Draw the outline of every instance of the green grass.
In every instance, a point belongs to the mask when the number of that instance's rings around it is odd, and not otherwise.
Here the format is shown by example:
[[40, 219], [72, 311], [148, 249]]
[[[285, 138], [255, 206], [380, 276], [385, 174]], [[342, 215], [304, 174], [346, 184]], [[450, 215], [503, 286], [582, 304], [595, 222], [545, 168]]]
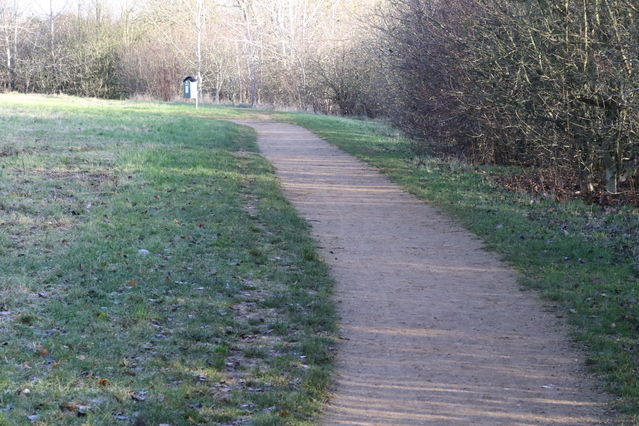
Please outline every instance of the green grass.
[[[111, 425], [143, 420], [145, 424], [310, 424], [321, 407], [330, 376], [336, 322], [327, 269], [317, 256], [306, 225], [281, 195], [271, 166], [257, 154], [254, 131], [213, 119], [219, 117], [245, 117], [250, 111], [176, 104], [99, 101], [90, 99], [0, 94], [0, 416], [0, 425], [45, 424]], [[619, 422], [639, 422], [639, 362], [638, 215], [634, 209], [602, 209], [576, 202], [562, 203], [501, 190], [491, 177], [509, 171], [429, 158], [417, 145], [380, 123], [308, 115], [273, 113], [276, 118], [301, 124], [332, 143], [374, 165], [415, 195], [432, 201], [485, 240], [486, 244], [523, 273], [522, 284], [539, 290], [556, 314], [574, 325], [573, 338], [586, 350], [586, 362], [606, 390], [618, 396]]]
[[0, 425], [76, 424], [89, 425], [135, 424], [311, 424], [323, 401], [332, 366], [332, 348], [336, 325], [327, 268], [315, 254], [306, 224], [282, 196], [270, 165], [257, 153], [254, 130], [213, 119], [247, 113], [223, 108], [97, 100], [6, 94], [0, 96], [0, 290]]
[[488, 249], [495, 251], [522, 273], [522, 285], [537, 289], [557, 316], [573, 325], [573, 338], [585, 351], [587, 365], [600, 380], [602, 388], [618, 397], [615, 408], [621, 413], [616, 421], [639, 424], [639, 260], [639, 211], [634, 208], [605, 209], [575, 201], [563, 203], [503, 190], [494, 183], [494, 175], [515, 172], [505, 168], [470, 166], [458, 161], [444, 161], [428, 157], [411, 141], [403, 138], [391, 128], [380, 123], [310, 115], [276, 114], [277, 118], [304, 126], [333, 144], [380, 169], [408, 191], [423, 199], [433, 202], [443, 211], [451, 215], [484, 240]]

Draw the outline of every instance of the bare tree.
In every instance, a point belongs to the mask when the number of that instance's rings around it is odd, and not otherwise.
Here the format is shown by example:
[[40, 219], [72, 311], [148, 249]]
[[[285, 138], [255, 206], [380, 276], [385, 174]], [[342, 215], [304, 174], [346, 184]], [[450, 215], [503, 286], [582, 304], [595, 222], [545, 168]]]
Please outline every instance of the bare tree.
[[19, 58], [22, 43], [24, 43], [24, 38], [30, 34], [34, 27], [31, 17], [27, 16], [25, 6], [17, 0], [0, 0], [0, 44], [2, 51], [2, 64], [1, 66], [5, 73], [5, 77], [2, 82], [5, 88], [12, 90], [16, 90], [19, 88], [18, 77], [20, 67]]
[[[52, 3], [43, 11], [26, 10], [22, 19], [10, 14], [7, 8], [15, 0], [0, 0], [2, 5], [0, 44], [5, 75], [19, 71], [25, 83], [17, 89], [95, 96], [114, 97], [143, 94], [169, 100], [179, 93], [179, 82], [188, 74], [196, 76], [201, 92], [213, 94], [217, 103], [227, 99], [237, 102], [306, 108], [350, 114], [368, 114], [371, 96], [366, 87], [374, 68], [374, 61], [367, 51], [370, 45], [363, 45], [355, 15], [376, 0], [180, 0], [173, 2], [150, 0], [144, 2], [120, 1], [118, 10], [107, 0], [70, 0], [64, 10], [55, 10]], [[15, 33], [29, 35], [15, 42]], [[7, 77], [3, 79], [9, 87], [11, 79]]]

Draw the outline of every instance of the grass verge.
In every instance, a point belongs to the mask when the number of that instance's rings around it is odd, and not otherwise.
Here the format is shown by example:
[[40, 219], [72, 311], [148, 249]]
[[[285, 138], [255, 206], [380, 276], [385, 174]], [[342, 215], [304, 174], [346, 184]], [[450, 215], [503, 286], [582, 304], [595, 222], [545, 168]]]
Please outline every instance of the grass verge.
[[257, 153], [254, 131], [211, 118], [238, 114], [227, 109], [174, 105], [4, 94], [0, 100], [0, 224], [0, 425], [80, 424], [85, 425], [310, 424], [321, 406], [330, 376], [335, 320], [326, 265], [317, 260], [306, 224], [282, 196], [270, 165]]
[[602, 208], [575, 201], [561, 203], [545, 198], [537, 198], [525, 193], [504, 190], [495, 184], [494, 176], [517, 172], [506, 168], [490, 167], [475, 167], [456, 161], [443, 161], [419, 154], [420, 150], [411, 141], [404, 139], [393, 129], [378, 123], [312, 115], [276, 114], [276, 118], [304, 126], [329, 142], [375, 166], [408, 191], [421, 198], [435, 203], [484, 240], [488, 249], [500, 253], [506, 261], [522, 272], [522, 283], [529, 288], [537, 289], [558, 317], [567, 319], [574, 327], [574, 339], [587, 353], [585, 361], [604, 389], [618, 397], [615, 406], [620, 416], [615, 421], [633, 424], [639, 422], [639, 239], [639, 211], [631, 207], [617, 208]]

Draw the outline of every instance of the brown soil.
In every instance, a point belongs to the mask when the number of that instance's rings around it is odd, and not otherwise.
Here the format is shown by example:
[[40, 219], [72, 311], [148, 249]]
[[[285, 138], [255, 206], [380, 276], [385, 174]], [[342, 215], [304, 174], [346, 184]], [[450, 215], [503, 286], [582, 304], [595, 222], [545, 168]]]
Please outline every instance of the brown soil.
[[608, 398], [592, 391], [593, 383], [585, 373], [581, 356], [566, 337], [567, 330], [534, 293], [520, 290], [516, 274], [492, 254], [482, 250], [482, 242], [431, 207], [399, 189], [376, 171], [297, 126], [266, 121], [242, 121], [258, 130], [262, 154], [274, 164], [288, 198], [312, 225], [313, 233], [336, 281], [335, 296], [340, 316], [343, 340], [338, 352], [336, 385], [322, 422], [329, 425], [606, 425], [604, 405]]

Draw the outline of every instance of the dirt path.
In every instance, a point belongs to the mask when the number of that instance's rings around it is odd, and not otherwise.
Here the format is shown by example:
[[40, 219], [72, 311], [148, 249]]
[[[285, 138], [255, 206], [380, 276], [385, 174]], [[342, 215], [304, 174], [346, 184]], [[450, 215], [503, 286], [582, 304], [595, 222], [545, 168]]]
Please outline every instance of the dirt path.
[[326, 425], [602, 425], [604, 397], [594, 393], [582, 367], [553, 314], [544, 312], [543, 306], [534, 293], [520, 291], [514, 273], [493, 255], [482, 250], [481, 242], [426, 204], [405, 193], [373, 169], [333, 147], [300, 127], [272, 122], [241, 122], [258, 130], [262, 154], [276, 166], [286, 194], [302, 216], [308, 218], [323, 255], [332, 268], [344, 342], [339, 348], [337, 384], [324, 418]]

